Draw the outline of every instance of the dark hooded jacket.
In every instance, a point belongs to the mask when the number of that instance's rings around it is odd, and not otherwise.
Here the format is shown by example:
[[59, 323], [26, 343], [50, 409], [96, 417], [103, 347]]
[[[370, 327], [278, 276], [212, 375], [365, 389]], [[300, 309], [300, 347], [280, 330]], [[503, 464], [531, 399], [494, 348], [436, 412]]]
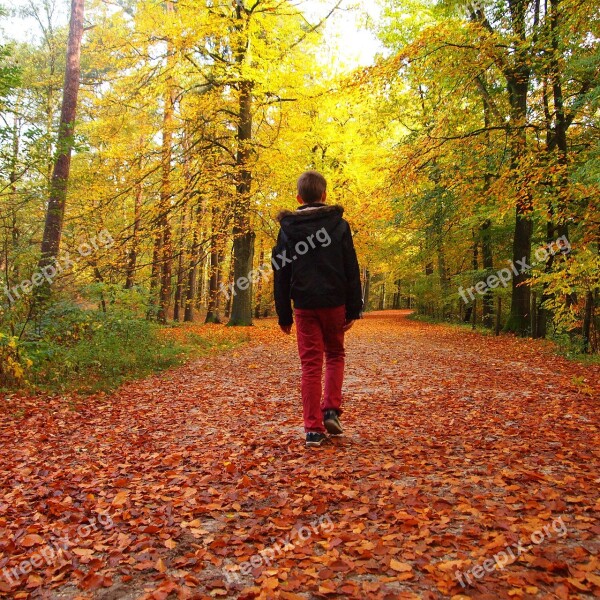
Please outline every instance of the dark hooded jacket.
[[318, 203], [299, 207], [296, 211], [281, 210], [277, 218], [281, 226], [276, 245], [272, 253], [272, 263], [274, 271], [274, 288], [275, 304], [280, 326], [293, 324], [292, 300], [296, 308], [307, 309], [331, 307], [346, 305], [346, 320], [359, 319], [363, 306], [359, 267], [349, 225], [342, 217], [343, 207]]

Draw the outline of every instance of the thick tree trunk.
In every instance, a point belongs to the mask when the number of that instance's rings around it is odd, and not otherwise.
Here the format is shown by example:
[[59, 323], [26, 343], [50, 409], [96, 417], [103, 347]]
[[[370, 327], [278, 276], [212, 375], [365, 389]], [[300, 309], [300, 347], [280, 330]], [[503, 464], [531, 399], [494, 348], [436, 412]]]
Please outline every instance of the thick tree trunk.
[[[511, 160], [510, 166], [516, 191], [515, 214], [515, 226], [512, 255], [514, 267], [520, 271], [516, 261], [524, 261], [529, 266], [531, 248], [531, 239], [533, 230], [532, 215], [532, 200], [527, 181], [523, 182], [520, 170], [523, 166], [522, 162], [527, 150], [526, 125], [529, 84], [531, 75], [531, 59], [527, 33], [527, 19], [529, 0], [508, 0], [510, 21], [514, 42], [509, 50], [510, 56], [503, 69], [510, 108], [510, 117], [509, 128]], [[530, 295], [527, 269], [513, 277], [512, 282], [510, 315], [504, 329], [524, 336], [529, 330]], [[480, 21], [485, 26], [490, 27], [489, 23], [482, 21], [484, 12], [479, 9], [473, 13], [474, 20]], [[539, 2], [535, 8], [535, 22], [539, 14]]]
[[513, 264], [519, 273], [512, 278], [511, 305], [510, 316], [504, 329], [522, 335], [527, 335], [529, 328], [530, 300], [530, 287], [528, 283], [529, 273], [519, 266], [523, 261], [528, 265], [530, 264], [531, 240], [533, 225], [531, 219], [528, 214], [524, 213], [519, 205], [516, 210], [516, 221], [513, 245]]
[[520, 173], [521, 163], [526, 151], [526, 138], [525, 127], [527, 115], [527, 100], [529, 76], [529, 70], [527, 68], [515, 72], [508, 80], [509, 97], [511, 106], [511, 168], [513, 172], [517, 196], [515, 214], [515, 225], [512, 258], [513, 265], [517, 272], [512, 279], [511, 302], [510, 315], [504, 330], [513, 332], [519, 335], [526, 335], [530, 327], [530, 287], [528, 281], [530, 275], [527, 268], [530, 264], [531, 252], [531, 240], [533, 231], [532, 212], [532, 201], [530, 192], [527, 188], [528, 183], [522, 183]]
[[586, 295], [586, 300], [584, 310], [584, 315], [582, 327], [583, 343], [583, 353], [593, 352], [593, 347], [591, 343], [591, 339], [592, 325], [594, 317], [595, 301], [594, 294], [592, 291], [588, 291]]
[[49, 199], [46, 214], [39, 266], [43, 267], [53, 262], [58, 258], [62, 233], [71, 160], [78, 94], [79, 89], [81, 44], [83, 33], [84, 0], [72, 0], [65, 75], [63, 93], [63, 97], [57, 145], [57, 155], [52, 174]]
[[236, 204], [234, 212], [233, 243], [233, 274], [234, 292], [229, 325], [244, 326], [252, 325], [252, 282], [248, 276], [252, 270], [254, 250], [254, 243], [255, 235], [251, 228], [250, 219], [250, 199], [252, 175], [248, 165], [250, 154], [250, 142], [252, 138], [252, 82], [243, 80], [240, 84], [239, 115], [239, 121], [237, 141], [238, 145], [236, 160], [238, 171], [238, 181], [236, 193]]

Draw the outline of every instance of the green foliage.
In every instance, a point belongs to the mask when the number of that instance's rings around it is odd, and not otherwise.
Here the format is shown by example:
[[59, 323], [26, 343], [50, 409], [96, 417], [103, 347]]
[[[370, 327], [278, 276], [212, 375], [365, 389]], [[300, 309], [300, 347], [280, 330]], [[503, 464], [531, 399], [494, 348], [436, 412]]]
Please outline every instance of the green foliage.
[[10, 46], [0, 46], [0, 106], [2, 106], [7, 95], [20, 84], [21, 78], [21, 69], [16, 65], [11, 63], [10, 59], [12, 55], [13, 48]]
[[32, 362], [25, 353], [23, 345], [18, 337], [0, 332], [0, 386], [9, 385], [21, 385], [24, 381], [26, 369], [32, 366]]
[[28, 386], [34, 389], [89, 392], [114, 389], [127, 380], [138, 378], [175, 366], [192, 356], [204, 353], [216, 346], [226, 348], [236, 342], [208, 339], [198, 334], [190, 335], [182, 342], [164, 335], [164, 329], [137, 316], [130, 311], [121, 309], [104, 313], [100, 311], [83, 309], [69, 301], [53, 303], [22, 342], [14, 337], [0, 333], [0, 356], [3, 366], [0, 372], [0, 385], [7, 388]]

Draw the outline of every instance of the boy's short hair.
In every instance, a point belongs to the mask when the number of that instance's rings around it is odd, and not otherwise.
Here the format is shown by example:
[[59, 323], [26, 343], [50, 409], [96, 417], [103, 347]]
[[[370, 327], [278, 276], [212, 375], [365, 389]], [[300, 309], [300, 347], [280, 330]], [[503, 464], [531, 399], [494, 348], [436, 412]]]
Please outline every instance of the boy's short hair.
[[320, 202], [327, 187], [326, 178], [318, 172], [314, 170], [308, 170], [299, 177], [297, 184], [297, 188], [298, 194], [303, 201], [308, 204]]

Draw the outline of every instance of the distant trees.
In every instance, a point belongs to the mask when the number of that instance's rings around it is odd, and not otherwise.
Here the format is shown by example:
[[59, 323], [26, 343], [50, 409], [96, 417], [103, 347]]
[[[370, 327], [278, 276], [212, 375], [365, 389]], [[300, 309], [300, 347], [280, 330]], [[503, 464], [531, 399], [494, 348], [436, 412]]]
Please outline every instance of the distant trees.
[[[597, 42], [598, 15], [592, 2], [500, 0], [490, 3], [422, 4], [428, 21], [425, 27], [397, 20], [395, 0], [388, 3], [379, 35], [394, 54], [372, 72], [387, 90], [387, 108], [395, 109], [396, 135], [400, 143], [390, 172], [396, 182], [398, 227], [409, 233], [408, 242], [417, 246], [422, 276], [417, 264], [409, 278], [415, 287], [415, 300], [423, 311], [444, 318], [449, 304], [455, 317], [473, 313], [491, 328], [495, 299], [504, 300], [503, 329], [523, 335], [544, 336], [550, 325], [579, 335], [586, 348], [598, 348], [597, 308], [600, 283], [597, 188], [590, 175], [597, 172], [599, 55]], [[510, 267], [511, 276], [499, 285], [496, 271]], [[560, 252], [551, 252], [559, 238], [567, 240]], [[439, 284], [431, 280], [429, 265], [435, 265]], [[440, 201], [438, 213], [431, 204]], [[510, 298], [504, 287], [511, 286]]]

